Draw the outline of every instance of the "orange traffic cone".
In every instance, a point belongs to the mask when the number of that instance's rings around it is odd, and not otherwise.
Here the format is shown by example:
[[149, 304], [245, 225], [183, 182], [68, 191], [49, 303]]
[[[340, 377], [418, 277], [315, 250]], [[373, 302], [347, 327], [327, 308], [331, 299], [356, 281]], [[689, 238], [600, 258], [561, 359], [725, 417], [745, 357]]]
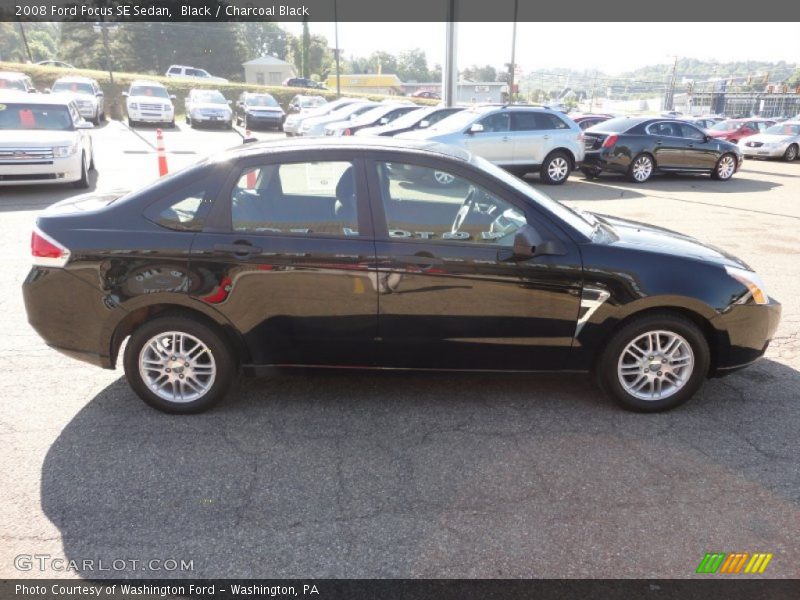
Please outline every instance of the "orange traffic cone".
[[163, 133], [160, 128], [156, 130], [157, 138], [157, 148], [158, 164], [159, 176], [165, 176], [168, 172], [168, 168], [167, 161], [165, 153], [164, 144]]

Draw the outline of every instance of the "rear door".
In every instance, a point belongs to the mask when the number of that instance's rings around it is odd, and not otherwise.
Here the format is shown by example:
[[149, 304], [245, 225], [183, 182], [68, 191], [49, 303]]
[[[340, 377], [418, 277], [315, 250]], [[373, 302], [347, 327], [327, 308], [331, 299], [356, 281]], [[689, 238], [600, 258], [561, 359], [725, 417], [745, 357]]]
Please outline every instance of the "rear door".
[[541, 164], [546, 153], [545, 147], [546, 139], [549, 135], [546, 130], [547, 124], [535, 111], [512, 111], [511, 116], [511, 134], [514, 146], [514, 164], [523, 165], [537, 165]]
[[275, 157], [251, 158], [235, 167], [213, 210], [210, 225], [197, 235], [191, 254], [192, 269], [201, 275], [203, 284], [192, 291], [193, 296], [220, 311], [245, 338], [253, 364], [284, 365], [369, 365], [374, 362], [376, 332], [377, 294], [367, 274], [375, 258], [362, 161], [355, 154], [320, 152], [278, 161]]

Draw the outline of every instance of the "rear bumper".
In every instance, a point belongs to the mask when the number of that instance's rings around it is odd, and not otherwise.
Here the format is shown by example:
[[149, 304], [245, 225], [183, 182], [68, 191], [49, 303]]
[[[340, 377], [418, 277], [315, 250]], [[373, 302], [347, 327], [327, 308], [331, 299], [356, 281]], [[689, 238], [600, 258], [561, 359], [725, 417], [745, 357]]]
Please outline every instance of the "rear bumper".
[[781, 304], [771, 298], [766, 305], [753, 304], [735, 305], [712, 319], [711, 323], [718, 332], [718, 338], [714, 376], [721, 376], [750, 365], [763, 356], [779, 325], [782, 309]]
[[616, 155], [609, 149], [586, 151], [579, 167], [595, 171], [609, 171], [621, 173], [627, 173], [631, 161], [627, 155]]
[[111, 353], [111, 337], [107, 329], [115, 310], [124, 312], [113, 299], [65, 270], [58, 268], [32, 267], [22, 286], [24, 302], [29, 323], [45, 342], [49, 346], [73, 358], [104, 368], [113, 368]]

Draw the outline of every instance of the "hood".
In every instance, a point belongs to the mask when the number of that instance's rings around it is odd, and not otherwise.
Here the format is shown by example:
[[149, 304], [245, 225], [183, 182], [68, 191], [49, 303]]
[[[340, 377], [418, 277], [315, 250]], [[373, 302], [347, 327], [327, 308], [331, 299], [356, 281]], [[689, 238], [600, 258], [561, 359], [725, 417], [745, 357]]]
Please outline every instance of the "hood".
[[747, 137], [745, 143], [755, 142], [768, 143], [778, 143], [786, 141], [790, 139], [798, 136], [791, 135], [769, 134], [765, 134], [757, 134]]
[[326, 124], [326, 129], [336, 130], [341, 129], [345, 129], [356, 125], [356, 121], [346, 120], [342, 120], [340, 121], [336, 121]]
[[593, 215], [602, 222], [610, 226], [618, 238], [614, 244], [644, 251], [694, 259], [723, 266], [733, 266], [751, 270], [743, 261], [721, 249], [703, 243], [691, 237], [670, 230], [647, 224], [605, 215]]
[[69, 146], [76, 142], [76, 131], [42, 130], [0, 130], [0, 147], [10, 147], [37, 148], [59, 146]]
[[414, 130], [401, 133], [396, 136], [399, 139], [431, 140], [451, 135], [457, 132], [451, 131], [437, 130], [433, 127]]
[[226, 103], [196, 102], [198, 103], [192, 103], [191, 106], [192, 109], [212, 110], [230, 110], [230, 106]]

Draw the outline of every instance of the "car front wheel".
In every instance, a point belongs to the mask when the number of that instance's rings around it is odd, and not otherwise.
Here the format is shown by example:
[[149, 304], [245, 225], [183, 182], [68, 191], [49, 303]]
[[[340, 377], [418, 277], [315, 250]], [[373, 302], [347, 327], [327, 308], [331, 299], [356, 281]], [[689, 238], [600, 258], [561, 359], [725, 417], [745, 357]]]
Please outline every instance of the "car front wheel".
[[223, 398], [231, 384], [236, 366], [230, 349], [216, 330], [197, 320], [181, 316], [158, 318], [143, 325], [132, 334], [125, 351], [124, 360], [125, 373], [131, 387], [147, 404], [164, 412], [179, 414], [197, 413], [209, 409]]
[[732, 177], [736, 170], [736, 158], [731, 154], [724, 154], [718, 161], [713, 172], [711, 173], [712, 178], [722, 181], [727, 181]]
[[795, 160], [798, 156], [798, 146], [792, 143], [787, 149], [783, 157], [785, 161], [790, 162]]
[[626, 409], [641, 412], [661, 412], [677, 407], [690, 399], [703, 383], [709, 369], [710, 353], [708, 344], [703, 334], [693, 322], [678, 314], [665, 313], [647, 315], [634, 319], [620, 329], [610, 340], [597, 365], [596, 376], [601, 388], [609, 394]]

